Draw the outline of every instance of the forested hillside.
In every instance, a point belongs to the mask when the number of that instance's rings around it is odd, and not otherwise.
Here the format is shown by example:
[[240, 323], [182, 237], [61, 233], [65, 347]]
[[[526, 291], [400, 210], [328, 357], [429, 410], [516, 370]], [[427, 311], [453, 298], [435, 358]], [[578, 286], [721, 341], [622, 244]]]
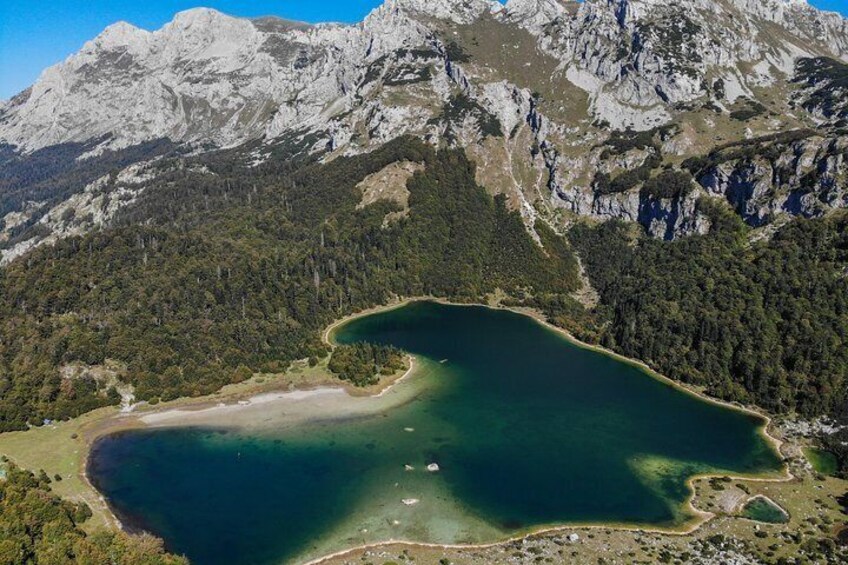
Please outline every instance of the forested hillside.
[[848, 216], [842, 214], [819, 220], [795, 220], [778, 231], [770, 240], [750, 243], [749, 231], [735, 216], [714, 205], [710, 211], [717, 221], [712, 233], [667, 243], [640, 236], [631, 225], [616, 221], [593, 228], [580, 226], [571, 231], [571, 237], [601, 298], [592, 329], [584, 329], [586, 336], [626, 355], [641, 360], [674, 379], [706, 387], [709, 393], [724, 399], [755, 403], [773, 412], [797, 411], [806, 415], [845, 412], [848, 378]]
[[[538, 225], [544, 250], [531, 239], [518, 215], [507, 210], [502, 198], [493, 198], [474, 182], [474, 169], [461, 151], [435, 151], [418, 141], [403, 139], [371, 154], [338, 159], [327, 165], [307, 164], [291, 172], [274, 163], [260, 170], [241, 169], [222, 157], [215, 176], [186, 176], [177, 183], [165, 182], [148, 190], [146, 205], [154, 220], [101, 231], [38, 249], [0, 271], [0, 431], [23, 428], [44, 418], [66, 418], [119, 399], [104, 381], [63, 378], [58, 369], [71, 361], [96, 366], [108, 358], [126, 364], [125, 380], [133, 385], [139, 400], [206, 394], [251, 373], [240, 369], [279, 371], [294, 359], [325, 354], [319, 331], [334, 319], [358, 309], [385, 302], [390, 296], [431, 294], [463, 300], [476, 299], [498, 288], [511, 292], [567, 293], [577, 287], [576, 265], [565, 240]], [[385, 201], [357, 209], [363, 193], [355, 185], [365, 177], [400, 159], [426, 164], [409, 182], [409, 215], [384, 224], [384, 217], [400, 207]]]
[[101, 531], [89, 536], [79, 527], [92, 515], [86, 504], [77, 504], [61, 499], [52, 493], [50, 487], [51, 479], [42, 471], [40, 476], [6, 463], [5, 478], [0, 478], [0, 563], [41, 565], [71, 563], [98, 565], [113, 564], [130, 565], [178, 565], [187, 563], [186, 559], [166, 554], [161, 541], [148, 535], [132, 536], [122, 532]]
[[[133, 385], [139, 400], [206, 394], [255, 371], [279, 371], [295, 359], [326, 354], [318, 333], [327, 323], [350, 312], [387, 301], [391, 295], [435, 295], [471, 301], [499, 288], [516, 302], [539, 306], [553, 321], [583, 337], [644, 361], [675, 379], [706, 386], [717, 397], [756, 403], [774, 412], [835, 413], [844, 407], [848, 324], [848, 239], [845, 215], [791, 222], [769, 240], [750, 244], [750, 229], [723, 206], [702, 199], [701, 210], [713, 217], [713, 232], [666, 243], [643, 236], [637, 225], [613, 221], [593, 228], [579, 222], [569, 233], [602, 300], [595, 311], [586, 311], [567, 295], [579, 285], [569, 244], [538, 222], [541, 247], [531, 239], [519, 216], [476, 184], [473, 166], [460, 150], [437, 151], [413, 138], [402, 138], [374, 152], [321, 164], [312, 157], [288, 159], [292, 146], [259, 167], [245, 167], [237, 153], [223, 152], [197, 160], [207, 173], [185, 167], [156, 179], [135, 205], [124, 210], [115, 227], [40, 248], [0, 271], [0, 430], [20, 429], [43, 419], [67, 418], [119, 400], [114, 381], [63, 374], [59, 368], [74, 362], [97, 366], [109, 358], [127, 367], [121, 378]], [[362, 208], [359, 181], [401, 160], [425, 165], [408, 182], [408, 211], [386, 199]]]

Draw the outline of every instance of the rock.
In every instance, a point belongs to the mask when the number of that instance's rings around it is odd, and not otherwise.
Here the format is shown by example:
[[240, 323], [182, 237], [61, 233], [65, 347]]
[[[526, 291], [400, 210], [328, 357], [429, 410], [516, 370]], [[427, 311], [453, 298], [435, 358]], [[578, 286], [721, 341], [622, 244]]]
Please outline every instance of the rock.
[[572, 533], [567, 536], [568, 541], [573, 543], [579, 541], [580, 537], [577, 533]]

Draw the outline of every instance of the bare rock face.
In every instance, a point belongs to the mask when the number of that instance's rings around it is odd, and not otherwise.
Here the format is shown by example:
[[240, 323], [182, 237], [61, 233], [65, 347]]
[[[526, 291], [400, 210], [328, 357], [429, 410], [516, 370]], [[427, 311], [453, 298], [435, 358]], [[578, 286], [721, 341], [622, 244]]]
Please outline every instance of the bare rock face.
[[588, 91], [592, 98], [594, 115], [614, 127], [647, 129], [671, 118], [667, 106], [690, 102], [713, 92], [716, 79], [725, 84], [721, 98], [731, 102], [742, 96], [751, 96], [753, 87], [772, 84], [779, 78], [792, 74], [794, 61], [801, 57], [824, 53], [837, 59], [848, 60], [848, 24], [840, 15], [821, 12], [798, 0], [730, 0], [723, 2], [708, 0], [588, 0], [577, 7], [576, 3], [557, 4], [559, 11], [543, 0], [516, 0], [506, 4], [509, 17], [539, 37], [540, 46], [561, 61], [574, 83]]
[[[462, 27], [487, 17], [525, 28], [538, 39], [539, 47], [560, 61], [560, 71], [591, 96], [593, 116], [615, 128], [649, 129], [672, 118], [671, 106], [696, 99], [716, 90], [707, 75], [723, 78], [723, 100], [731, 103], [741, 96], [750, 96], [752, 87], [773, 82], [778, 74], [792, 74], [796, 59], [826, 54], [836, 59], [848, 59], [848, 25], [841, 16], [815, 11], [804, 2], [784, 0], [676, 0], [589, 0], [581, 4], [551, 0], [511, 0], [504, 5], [488, 0], [389, 0], [356, 26], [308, 25], [270, 18], [250, 21], [203, 8], [182, 12], [160, 30], [149, 32], [119, 21], [62, 63], [46, 70], [32, 87], [0, 108], [0, 141], [28, 150], [112, 134], [111, 146], [126, 146], [165, 136], [176, 141], [202, 141], [224, 146], [259, 137], [276, 137], [291, 129], [325, 127], [332, 117], [357, 106], [357, 87], [372, 63], [403, 48], [410, 49], [434, 44], [436, 23]], [[769, 32], [771, 24], [784, 27], [785, 38]]]
[[[182, 12], [158, 31], [144, 31], [122, 21], [111, 26], [65, 61], [45, 70], [33, 86], [0, 105], [0, 151], [14, 155], [17, 163], [41, 152], [79, 145], [87, 151], [70, 156], [69, 167], [162, 139], [194, 152], [251, 144], [250, 159], [258, 164], [270, 153], [262, 148], [288, 143], [304, 151], [341, 155], [367, 151], [403, 134], [464, 148], [478, 165], [478, 180], [493, 192], [505, 192], [531, 228], [537, 220], [566, 225], [576, 216], [636, 221], [655, 237], [670, 238], [709, 231], [709, 220], [699, 213], [698, 200], [704, 196], [725, 199], [750, 225], [763, 226], [783, 214], [815, 216], [846, 205], [845, 126], [848, 121], [848, 19], [814, 9], [802, 0], [511, 0], [388, 0], [357, 25], [305, 24], [276, 18], [242, 19], [204, 8]], [[17, 256], [48, 237], [109, 226], [108, 211], [85, 224], [67, 218], [91, 217], [98, 175], [58, 194], [17, 185], [15, 199], [0, 200], [0, 212], [8, 217], [0, 237], [9, 242], [4, 257]], [[23, 214], [28, 224], [43, 224], [38, 241], [21, 236]], [[783, 131], [813, 131], [783, 144], [767, 141]], [[129, 204], [145, 184], [125, 187]], [[675, 180], [677, 190], [664, 190], [665, 179]]]
[[765, 225], [783, 213], [808, 217], [821, 216], [831, 209], [848, 207], [848, 165], [845, 160], [848, 155], [848, 140], [844, 137], [826, 137], [811, 135], [804, 139], [789, 141], [765, 141], [760, 145], [754, 142], [748, 146], [749, 152], [729, 150], [716, 154], [715, 159], [699, 172], [699, 182], [708, 192], [725, 197], [748, 223], [757, 226]]

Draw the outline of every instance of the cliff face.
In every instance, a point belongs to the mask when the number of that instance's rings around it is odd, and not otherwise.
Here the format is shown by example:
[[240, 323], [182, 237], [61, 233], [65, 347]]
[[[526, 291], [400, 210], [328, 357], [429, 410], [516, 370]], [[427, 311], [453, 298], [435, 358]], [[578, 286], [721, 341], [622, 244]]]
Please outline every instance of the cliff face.
[[[783, 213], [814, 216], [844, 205], [845, 90], [848, 86], [848, 20], [814, 9], [801, 0], [509, 0], [505, 5], [487, 0], [389, 0], [358, 25], [309, 25], [273, 18], [246, 21], [203, 8], [182, 12], [163, 28], [152, 32], [118, 22], [62, 63], [46, 70], [32, 87], [0, 105], [0, 143], [5, 144], [1, 180], [14, 189], [15, 199], [0, 197], [3, 224], [4, 258], [16, 257], [34, 244], [21, 227], [43, 226], [37, 232], [57, 234], [56, 213], [75, 194], [77, 201], [116, 181], [90, 172], [57, 192], [18, 173], [32, 156], [52, 152], [63, 155], [65, 170], [165, 138], [185, 152], [244, 146], [245, 161], [261, 162], [278, 146], [331, 156], [367, 151], [397, 136], [411, 134], [436, 143], [463, 147], [478, 165], [478, 180], [493, 192], [506, 193], [532, 226], [537, 219], [563, 226], [576, 216], [633, 219], [656, 237], [669, 238], [709, 230], [709, 221], [698, 213], [697, 199], [707, 196], [726, 198], [751, 225], [764, 225]], [[708, 155], [728, 145], [803, 129], [815, 134], [758, 153], [751, 148], [769, 144], [749, 142], [746, 152], [712, 163]], [[707, 159], [702, 168], [683, 167], [684, 161], [696, 157]], [[108, 225], [108, 209], [88, 228]], [[676, 171], [673, 188], [658, 186], [673, 178], [665, 171]]]

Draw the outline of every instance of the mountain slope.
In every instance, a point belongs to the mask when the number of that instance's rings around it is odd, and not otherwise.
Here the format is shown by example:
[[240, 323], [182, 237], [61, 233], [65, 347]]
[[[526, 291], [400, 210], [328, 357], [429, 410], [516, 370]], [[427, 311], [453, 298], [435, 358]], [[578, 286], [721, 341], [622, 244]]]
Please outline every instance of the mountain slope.
[[[193, 172], [179, 178], [179, 195], [173, 195], [174, 183], [166, 182], [151, 189], [151, 199], [143, 203], [153, 221], [140, 225], [126, 218], [126, 225], [45, 245], [0, 271], [0, 431], [25, 428], [28, 422], [68, 418], [120, 399], [113, 388], [120, 382], [131, 384], [139, 400], [206, 394], [251, 375], [240, 366], [277, 373], [294, 360], [326, 353], [318, 332], [337, 317], [387, 301], [392, 295], [435, 295], [475, 301], [499, 288], [510, 293], [568, 293], [577, 287], [576, 266], [565, 241], [540, 227], [545, 251], [530, 238], [518, 216], [474, 183], [474, 167], [459, 150], [437, 150], [407, 137], [366, 155], [339, 158], [328, 164], [306, 163], [282, 176], [267, 165], [247, 171], [209, 162], [216, 175]], [[382, 200], [363, 207], [360, 183], [396, 162], [423, 163], [423, 168], [408, 180], [408, 207]], [[109, 371], [91, 369], [107, 364]]]
[[[159, 31], [149, 32], [122, 22], [112, 25], [65, 62], [46, 70], [35, 84], [3, 107], [0, 139], [29, 151], [58, 143], [81, 142], [112, 133], [111, 147], [167, 137], [173, 141], [201, 141], [227, 145], [262, 136], [273, 138], [290, 129], [325, 127], [329, 120], [357, 106], [370, 64], [401, 49], [433, 45], [441, 25], [465, 26], [491, 18], [527, 29], [537, 40], [540, 48], [556, 58], [563, 73], [592, 97], [595, 117], [619, 128], [628, 124], [644, 130], [670, 118], [668, 105], [695, 100], [714, 90], [715, 81], [724, 81], [723, 95], [715, 98], [731, 102], [793, 73], [793, 59], [824, 55], [840, 59], [848, 57], [848, 23], [835, 14], [824, 14], [797, 0], [683, 0], [662, 3], [651, 0], [592, 1], [581, 4], [548, 0], [512, 0], [503, 7], [487, 0], [426, 2], [419, 0], [390, 0], [356, 26], [327, 25], [311, 26], [270, 18], [253, 21], [230, 17], [209, 9], [183, 11]], [[414, 67], [425, 66], [413, 57], [404, 61]]]
[[[164, 153], [137, 150], [160, 139], [192, 152], [242, 146], [245, 159], [256, 163], [291, 150], [333, 156], [369, 151], [401, 135], [414, 135], [434, 143], [463, 147], [477, 165], [477, 180], [492, 193], [506, 193], [510, 207], [521, 212], [531, 233], [537, 217], [562, 228], [579, 216], [639, 221], [651, 235], [668, 239], [709, 229], [708, 218], [698, 214], [696, 204], [701, 195], [725, 197], [751, 225], [765, 225], [786, 214], [814, 217], [846, 205], [841, 101], [832, 92], [848, 69], [848, 24], [841, 16], [821, 12], [798, 0], [557, 1], [553, 0], [512, 0], [504, 5], [487, 0], [389, 0], [358, 25], [308, 25], [271, 18], [244, 20], [203, 8], [182, 12], [160, 30], [149, 32], [118, 22], [63, 63], [46, 70], [34, 86], [0, 107], [0, 149], [11, 157], [0, 164], [15, 197], [2, 196], [4, 263], [43, 242], [102, 227], [144, 187], [122, 185], [127, 198], [104, 207], [101, 193], [116, 186], [95, 163], [156, 158]], [[799, 128], [816, 132], [763, 164], [753, 157], [696, 173], [680, 190], [659, 191], [643, 186], [663, 170], [730, 144]], [[46, 151], [75, 179], [58, 190], [12, 174]], [[77, 221], [62, 221], [72, 207]]]

